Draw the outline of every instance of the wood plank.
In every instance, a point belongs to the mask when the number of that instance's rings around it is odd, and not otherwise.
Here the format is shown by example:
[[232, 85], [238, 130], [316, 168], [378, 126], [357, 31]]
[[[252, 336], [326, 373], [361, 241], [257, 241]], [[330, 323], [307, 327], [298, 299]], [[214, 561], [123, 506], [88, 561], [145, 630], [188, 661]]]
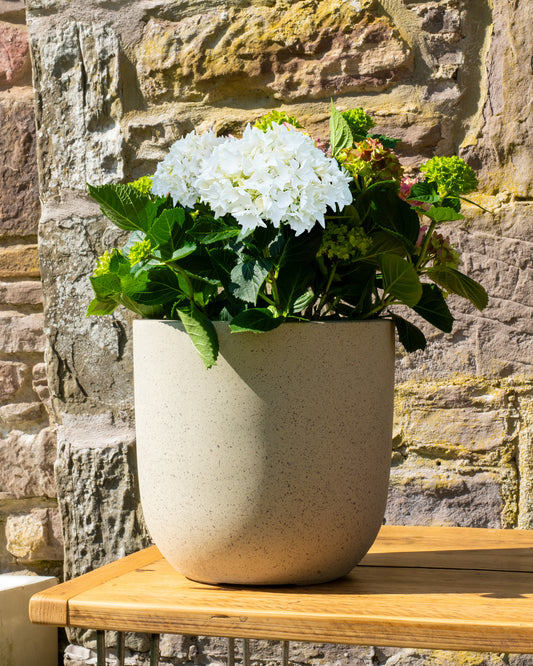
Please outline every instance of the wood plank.
[[68, 609], [69, 600], [85, 590], [95, 588], [112, 578], [120, 577], [124, 573], [136, 568], [141, 567], [162, 557], [156, 545], [148, 548], [120, 559], [81, 576], [44, 590], [32, 596], [29, 607], [29, 615], [32, 622], [38, 624], [47, 624], [57, 626], [69, 626]]
[[324, 585], [303, 587], [261, 588], [205, 585], [190, 581], [177, 573], [162, 559], [78, 595], [70, 602], [70, 621], [76, 626], [107, 629], [177, 633], [379, 645], [522, 652], [533, 652], [533, 574], [492, 572], [486, 571], [360, 567], [343, 580]]
[[533, 530], [513, 530], [451, 527], [395, 526], [384, 525], [371, 549], [360, 564], [364, 566], [396, 566], [449, 568], [447, 567], [510, 571], [533, 571]]

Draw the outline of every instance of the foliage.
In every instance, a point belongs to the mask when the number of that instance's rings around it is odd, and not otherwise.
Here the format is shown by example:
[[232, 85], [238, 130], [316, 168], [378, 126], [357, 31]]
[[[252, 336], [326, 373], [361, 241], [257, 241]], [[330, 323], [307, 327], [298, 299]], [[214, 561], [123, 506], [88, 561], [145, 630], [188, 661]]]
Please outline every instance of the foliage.
[[332, 159], [326, 156], [309, 136], [275, 113], [246, 129], [242, 139], [192, 133], [175, 143], [153, 177], [132, 183], [89, 186], [90, 195], [99, 203], [102, 211], [117, 227], [132, 232], [125, 246], [100, 256], [91, 281], [95, 296], [88, 309], [87, 315], [111, 314], [120, 303], [143, 317], [181, 319], [207, 368], [216, 363], [218, 343], [213, 320], [227, 320], [233, 331], [265, 332], [289, 321], [392, 318], [406, 351], [425, 348], [424, 333], [393, 310], [395, 305], [406, 306], [443, 332], [450, 332], [454, 321], [445, 298], [450, 292], [467, 299], [481, 310], [487, 305], [487, 294], [481, 285], [459, 271], [460, 257], [447, 238], [435, 231], [440, 223], [461, 219], [461, 198], [476, 186], [474, 172], [459, 158], [434, 158], [421, 167], [421, 178], [407, 178], [389, 142], [367, 134], [374, 122], [360, 108], [341, 115], [332, 104], [330, 123]]

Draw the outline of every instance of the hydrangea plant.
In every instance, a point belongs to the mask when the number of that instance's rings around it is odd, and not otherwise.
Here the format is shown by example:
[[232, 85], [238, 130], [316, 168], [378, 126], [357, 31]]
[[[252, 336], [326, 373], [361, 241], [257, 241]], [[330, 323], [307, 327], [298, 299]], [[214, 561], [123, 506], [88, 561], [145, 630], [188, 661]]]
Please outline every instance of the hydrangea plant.
[[120, 303], [142, 317], [180, 319], [208, 368], [217, 362], [218, 341], [213, 321], [226, 320], [233, 331], [266, 332], [286, 322], [346, 319], [364, 320], [388, 317], [394, 321], [401, 342], [408, 352], [424, 348], [427, 342], [421, 330], [394, 309], [405, 305], [443, 332], [451, 332], [454, 320], [446, 300], [450, 292], [466, 298], [481, 310], [487, 305], [487, 294], [480, 284], [459, 271], [460, 254], [438, 230], [439, 224], [462, 219], [461, 202], [478, 185], [473, 170], [457, 157], [435, 157], [421, 166], [417, 177], [407, 177], [393, 149], [395, 140], [367, 133], [375, 123], [361, 108], [340, 113], [332, 103], [329, 157], [294, 119], [281, 113], [270, 114], [245, 129], [241, 138], [192, 133], [175, 142], [153, 176], [132, 183], [89, 186], [89, 194], [99, 203], [102, 211], [118, 228], [131, 232], [126, 245], [103, 253], [90, 280], [96, 297], [88, 307], [87, 315], [109, 315]]

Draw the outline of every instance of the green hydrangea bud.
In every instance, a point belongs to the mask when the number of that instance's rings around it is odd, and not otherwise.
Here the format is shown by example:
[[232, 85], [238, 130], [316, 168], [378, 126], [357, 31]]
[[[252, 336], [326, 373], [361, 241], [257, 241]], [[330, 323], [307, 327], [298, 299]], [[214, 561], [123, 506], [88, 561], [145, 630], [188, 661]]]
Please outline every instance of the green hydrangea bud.
[[150, 259], [152, 247], [150, 239], [144, 239], [146, 240], [139, 241], [132, 245], [129, 251], [128, 257], [131, 267], [138, 263], [145, 260]]
[[478, 185], [476, 175], [472, 168], [465, 163], [464, 160], [456, 156], [436, 156], [420, 166], [420, 171], [426, 174], [425, 181], [436, 183], [440, 196], [456, 196], [460, 194], [467, 194], [477, 189]]
[[353, 227], [334, 221], [329, 221], [323, 235], [321, 247], [319, 251], [319, 255], [324, 255], [333, 260], [337, 259], [348, 261], [358, 256], [367, 254], [370, 249], [372, 244], [371, 238], [366, 235], [361, 227]]
[[102, 256], [98, 257], [96, 267], [93, 274], [96, 277], [108, 274], [110, 270], [111, 253], [106, 251]]
[[152, 178], [149, 176], [144, 176], [129, 184], [129, 185], [143, 194], [152, 195]]
[[260, 118], [254, 123], [254, 127], [258, 128], [265, 132], [270, 129], [273, 123], [281, 124], [283, 123], [287, 123], [297, 128], [303, 128], [295, 116], [290, 116], [285, 112], [274, 110]]
[[368, 130], [375, 126], [374, 120], [361, 108], [356, 108], [341, 112], [341, 114], [348, 124], [351, 132], [354, 139], [358, 137], [366, 137]]

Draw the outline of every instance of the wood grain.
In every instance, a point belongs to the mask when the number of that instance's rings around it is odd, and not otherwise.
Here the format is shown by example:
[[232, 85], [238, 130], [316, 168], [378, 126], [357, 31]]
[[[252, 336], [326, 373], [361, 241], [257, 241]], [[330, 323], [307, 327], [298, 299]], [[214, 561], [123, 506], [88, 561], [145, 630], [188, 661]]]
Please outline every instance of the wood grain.
[[345, 578], [328, 584], [305, 587], [266, 587], [213, 586], [190, 581], [178, 573], [152, 548], [68, 583], [41, 592], [32, 599], [32, 620], [41, 623], [127, 631], [158, 632], [395, 646], [533, 653], [533, 532], [453, 528], [397, 527], [384, 526], [373, 548], [360, 565]]

